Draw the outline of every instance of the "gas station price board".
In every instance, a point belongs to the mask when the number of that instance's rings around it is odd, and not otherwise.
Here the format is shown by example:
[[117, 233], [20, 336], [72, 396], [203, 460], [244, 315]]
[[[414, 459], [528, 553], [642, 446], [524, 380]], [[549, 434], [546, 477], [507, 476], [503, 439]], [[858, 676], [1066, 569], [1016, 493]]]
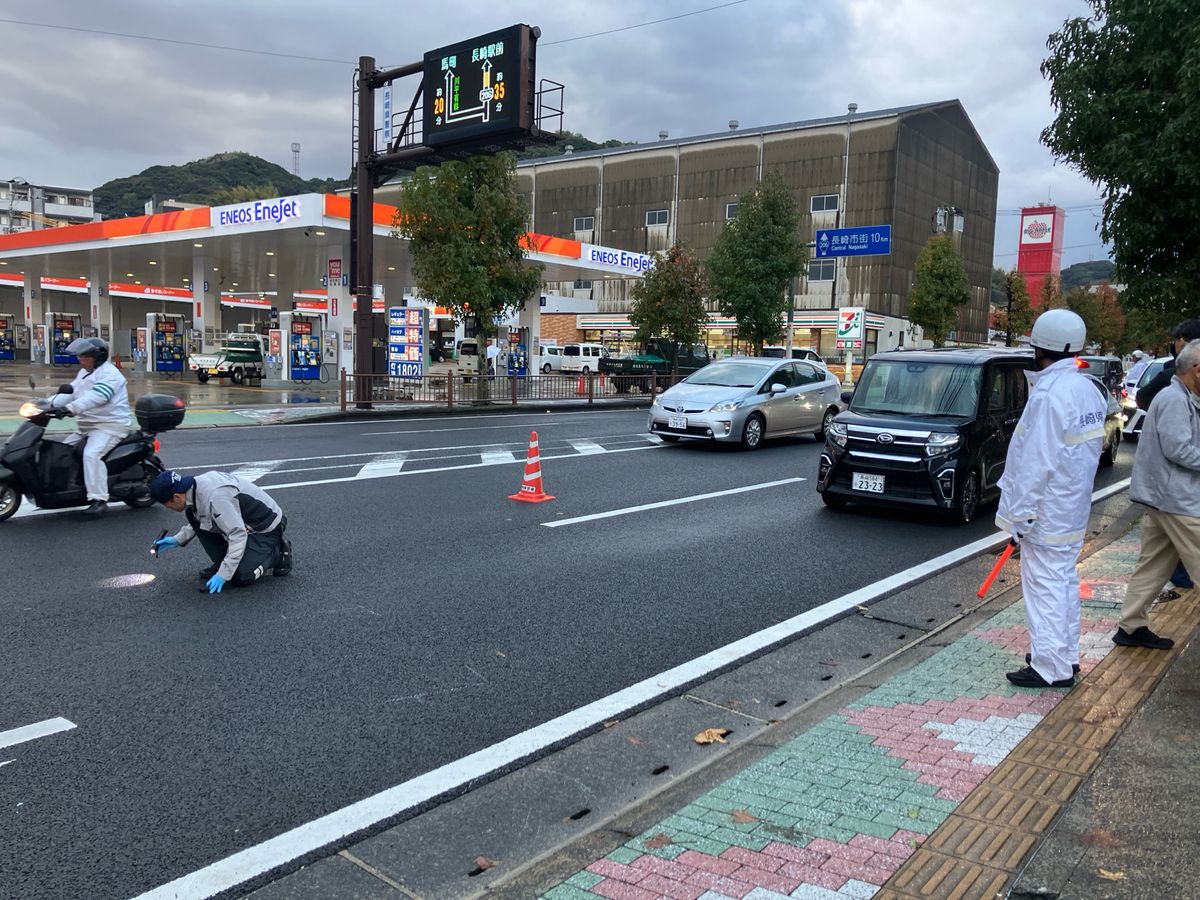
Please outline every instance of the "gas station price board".
[[422, 378], [424, 373], [426, 329], [425, 317], [427, 310], [421, 307], [390, 307], [388, 311], [388, 354], [387, 363], [389, 376], [401, 378]]

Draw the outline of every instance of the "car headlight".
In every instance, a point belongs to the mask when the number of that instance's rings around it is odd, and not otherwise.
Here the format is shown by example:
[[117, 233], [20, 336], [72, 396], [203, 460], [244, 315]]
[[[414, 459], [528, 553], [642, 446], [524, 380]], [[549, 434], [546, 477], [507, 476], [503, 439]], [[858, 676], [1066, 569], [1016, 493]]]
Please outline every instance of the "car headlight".
[[846, 425], [835, 421], [829, 426], [828, 435], [833, 442], [840, 447], [845, 447], [848, 440], [848, 429]]
[[728, 401], [716, 404], [710, 408], [709, 412], [714, 413], [730, 411], [733, 411], [739, 408], [743, 402], [741, 399], [736, 401]]
[[662, 405], [662, 394], [655, 394], [652, 401], [652, 407], [658, 407]]
[[925, 455], [930, 457], [949, 452], [958, 446], [961, 441], [961, 436], [956, 433], [943, 433], [936, 432], [931, 433], [925, 446]]
[[1138, 409], [1135, 397], [1126, 397], [1122, 402], [1122, 406], [1126, 409], [1131, 411]]

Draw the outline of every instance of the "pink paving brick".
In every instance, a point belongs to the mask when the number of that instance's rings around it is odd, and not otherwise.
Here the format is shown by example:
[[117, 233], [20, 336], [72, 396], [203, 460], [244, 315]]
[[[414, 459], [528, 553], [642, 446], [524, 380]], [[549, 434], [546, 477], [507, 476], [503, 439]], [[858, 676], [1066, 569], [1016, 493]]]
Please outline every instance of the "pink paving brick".
[[707, 889], [673, 880], [658, 874], [651, 874], [638, 885], [639, 889], [655, 892], [655, 896], [670, 898], [674, 900], [695, 900], [706, 893]]
[[905, 844], [901, 844], [894, 840], [884, 840], [870, 835], [858, 834], [849, 841], [849, 845], [868, 850], [875, 854], [886, 854], [903, 862], [912, 852]]
[[780, 869], [781, 874], [799, 879], [801, 883], [814, 885], [837, 891], [850, 879], [833, 871], [815, 868], [801, 863], [788, 863]]
[[733, 846], [721, 854], [720, 858], [736, 862], [743, 866], [748, 866], [773, 873], [782, 865], [784, 860], [776, 856], [755, 852], [742, 847]]
[[[873, 869], [887, 872], [889, 877], [903, 864], [905, 860], [899, 859], [887, 853], [877, 853], [865, 864], [868, 869]], [[638, 885], [644, 887], [644, 883]]]
[[698, 871], [687, 879], [687, 884], [714, 891], [720, 894], [739, 900], [754, 890], [756, 886], [712, 873], [703, 871]]
[[687, 877], [696, 871], [695, 867], [681, 864], [677, 861], [662, 859], [653, 855], [647, 854], [636, 859], [630, 864], [632, 868], [644, 869], [652, 873], [677, 881], [686, 881]]
[[877, 868], [849, 861], [845, 859], [832, 858], [823, 865], [822, 870], [858, 880], [865, 881], [878, 885], [884, 884], [891, 875], [891, 871]]
[[907, 848], [912, 841], [918, 846], [926, 840], [927, 835], [902, 829], [895, 833], [890, 840], [902, 844]]
[[646, 871], [637, 869], [608, 859], [600, 859], [588, 866], [587, 871], [626, 883], [635, 884], [648, 875]]
[[869, 859], [873, 855], [874, 851], [864, 848], [835, 842], [820, 838], [815, 838], [808, 845], [808, 849], [827, 854], [832, 858], [837, 858], [862, 863]]
[[611, 879], [606, 879], [593, 886], [590, 890], [594, 893], [612, 900], [659, 900], [659, 895], [627, 883]]
[[811, 847], [802, 848], [780, 842], [772, 842], [762, 849], [763, 854], [779, 858], [786, 861], [801, 863], [818, 868], [828, 859], [828, 855], [811, 849]]
[[740, 864], [734, 861], [722, 859], [692, 850], [685, 850], [676, 860], [682, 864], [719, 875], [726, 876], [739, 868]]
[[783, 894], [789, 894], [802, 883], [798, 879], [772, 872], [747, 866], [743, 866], [729, 877], [739, 881], [744, 881]]

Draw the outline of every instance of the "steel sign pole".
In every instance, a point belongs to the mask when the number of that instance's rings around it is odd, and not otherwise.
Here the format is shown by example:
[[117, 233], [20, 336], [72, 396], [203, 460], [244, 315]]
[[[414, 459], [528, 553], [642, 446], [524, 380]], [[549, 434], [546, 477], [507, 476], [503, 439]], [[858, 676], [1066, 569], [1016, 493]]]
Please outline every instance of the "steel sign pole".
[[[359, 376], [374, 374], [373, 353], [373, 209], [374, 175], [372, 168], [374, 152], [374, 92], [375, 58], [363, 55], [359, 61], [358, 84], [358, 150], [355, 169], [355, 190], [356, 202], [351, 224], [355, 256], [354, 273], [355, 325], [354, 375]], [[365, 388], [369, 378], [355, 378], [355, 400], [358, 408], [369, 408], [370, 392]]]

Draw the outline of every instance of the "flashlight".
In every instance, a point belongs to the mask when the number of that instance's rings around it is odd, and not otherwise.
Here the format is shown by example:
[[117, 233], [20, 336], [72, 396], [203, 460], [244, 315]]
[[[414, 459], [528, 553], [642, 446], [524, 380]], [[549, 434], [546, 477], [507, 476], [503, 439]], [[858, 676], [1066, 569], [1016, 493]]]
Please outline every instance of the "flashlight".
[[163, 529], [152, 543], [150, 550], [150, 555], [156, 558], [158, 553], [158, 549], [157, 545], [158, 541], [167, 536], [168, 532], [168, 529]]

